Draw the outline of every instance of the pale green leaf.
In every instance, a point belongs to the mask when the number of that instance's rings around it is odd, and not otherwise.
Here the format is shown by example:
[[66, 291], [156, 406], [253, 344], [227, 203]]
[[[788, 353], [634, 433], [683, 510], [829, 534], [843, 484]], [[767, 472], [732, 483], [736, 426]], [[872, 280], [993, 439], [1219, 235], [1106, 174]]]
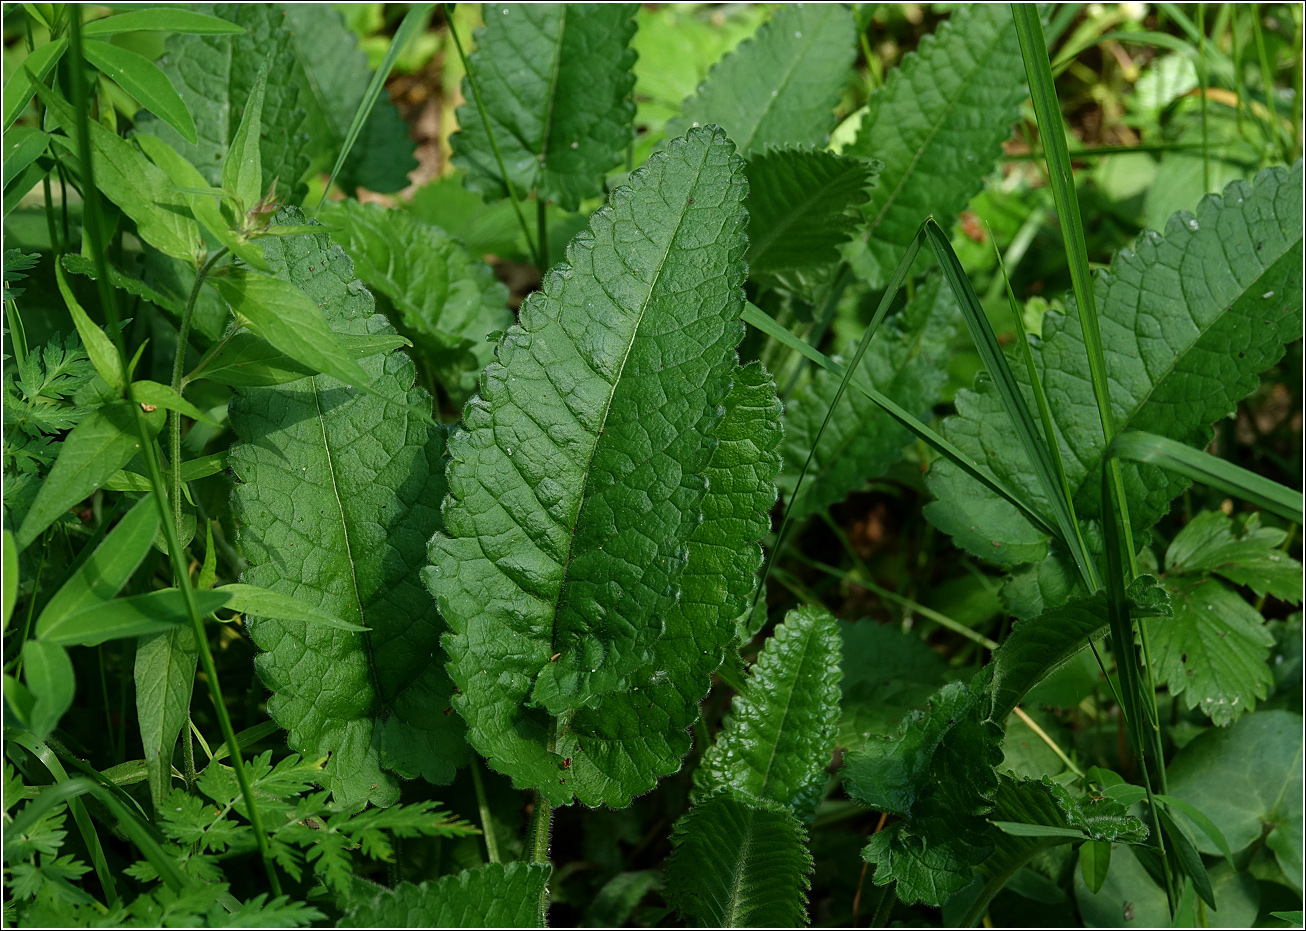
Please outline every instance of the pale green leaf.
[[[89, 606], [61, 617], [40, 633], [42, 639], [52, 643], [66, 645], [94, 646], [107, 640], [156, 634], [189, 621], [189, 616], [182, 592], [174, 587], [139, 595], [112, 599]], [[228, 596], [211, 591], [196, 593], [201, 614], [211, 613], [226, 602]]]
[[36, 87], [31, 78], [33, 74], [38, 81], [43, 81], [61, 58], [67, 49], [69, 40], [61, 38], [37, 48], [23, 60], [22, 67], [16, 69], [5, 83], [3, 90], [3, 125], [6, 135], [19, 115], [23, 112], [36, 92]]
[[370, 629], [361, 625], [348, 622], [316, 608], [313, 604], [283, 592], [272, 591], [243, 583], [229, 583], [213, 590], [229, 596], [225, 608], [248, 615], [264, 618], [275, 618], [284, 622], [297, 622], [309, 625], [318, 625], [345, 631], [364, 632]]
[[1258, 595], [1271, 594], [1275, 597], [1297, 604], [1302, 602], [1303, 566], [1280, 548], [1288, 534], [1281, 529], [1261, 526], [1259, 515], [1254, 512], [1239, 517], [1236, 521], [1218, 511], [1206, 511], [1195, 516], [1175, 537], [1166, 552], [1166, 569], [1169, 574], [1188, 575], [1199, 573], [1214, 573], [1240, 585], [1246, 585]]
[[516, 861], [508, 864], [490, 863], [477, 869], [448, 874], [435, 881], [415, 885], [407, 881], [348, 908], [341, 926], [352, 928], [532, 928], [545, 926], [540, 913], [540, 901], [551, 873], [549, 865]]
[[696, 94], [683, 102], [680, 115], [667, 125], [667, 136], [674, 136], [693, 126], [719, 124], [742, 153], [750, 158], [769, 147], [799, 145], [825, 148], [835, 123], [834, 109], [849, 78], [856, 51], [856, 28], [852, 12], [843, 4], [809, 3], [781, 5], [751, 39], [741, 44], [714, 67]]
[[685, 916], [706, 927], [794, 927], [808, 924], [807, 898], [813, 861], [807, 847], [807, 831], [788, 808], [726, 791], [695, 805], [672, 829], [673, 852], [667, 865], [665, 890], [668, 901]]
[[195, 144], [197, 139], [194, 122], [184, 103], [165, 75], [148, 59], [128, 49], [105, 42], [91, 39], [84, 43], [84, 53], [87, 60], [130, 94], [144, 107], [177, 131], [188, 143]]
[[[299, 362], [258, 335], [246, 331], [235, 334], [194, 377], [238, 387], [268, 387], [294, 381], [317, 373], [315, 369]], [[359, 360], [411, 345], [410, 341], [396, 334], [383, 332], [375, 334], [336, 334], [337, 341], [352, 358]]]
[[[167, 311], [179, 319], [183, 314], [183, 301], [175, 295], [164, 293], [167, 289], [157, 281], [150, 285], [138, 279], [123, 273], [110, 264], [108, 268], [110, 281], [115, 287], [146, 300]], [[98, 273], [92, 260], [84, 256], [69, 253], [62, 256], [61, 261], [65, 271], [98, 280]]]
[[726, 787], [789, 807], [801, 820], [810, 821], [827, 779], [826, 773], [834, 748], [839, 710], [840, 636], [833, 617], [824, 609], [808, 607], [792, 610], [766, 642], [750, 672], [745, 688], [733, 698], [729, 715], [695, 773], [695, 786], [709, 793]]
[[[183, 462], [181, 470], [182, 482], [186, 483], [215, 474], [226, 468], [226, 454], [223, 452]], [[139, 472], [124, 469], [119, 471], [102, 485], [105, 490], [120, 491], [147, 492], [152, 490], [152, 486], [147, 477]]]
[[[231, 448], [230, 463], [240, 483], [233, 492], [241, 552], [250, 564], [241, 581], [297, 597], [326, 615], [371, 628], [369, 632], [349, 632], [287, 619], [249, 619], [250, 634], [264, 652], [255, 662], [270, 690], [269, 714], [289, 731], [290, 747], [314, 759], [330, 752], [325, 783], [341, 802], [390, 804], [399, 798], [398, 774], [445, 784], [466, 757], [459, 718], [445, 715], [451, 691], [438, 641], [443, 625], [417, 577], [429, 538], [441, 527], [440, 502], [444, 494], [444, 432], [408, 409], [430, 407], [430, 398], [414, 386], [414, 366], [402, 352], [390, 352], [361, 360], [368, 394], [323, 374], [275, 387], [249, 389], [232, 404], [231, 423], [240, 441]], [[263, 240], [269, 263], [315, 306], [319, 323], [350, 336], [393, 335], [384, 318], [375, 315], [372, 297], [354, 278], [349, 258], [322, 234]], [[307, 222], [299, 210], [288, 210], [278, 221], [295, 225]]]
[[12, 616], [18, 593], [20, 581], [20, 575], [18, 559], [18, 550], [12, 532], [6, 528], [3, 532], [3, 570], [0, 574], [0, 584], [3, 588], [2, 602], [3, 606], [3, 625], [6, 630]]
[[178, 412], [195, 420], [214, 425], [215, 421], [184, 398], [169, 386], [149, 380], [141, 380], [132, 382], [133, 398], [139, 404]]
[[182, 624], [165, 631], [141, 637], [137, 642], [133, 671], [136, 693], [137, 716], [151, 795], [157, 808], [171, 791], [172, 759], [178, 736], [187, 722], [194, 690], [199, 651], [191, 626]]
[[55, 269], [58, 288], [88, 355], [98, 374], [115, 394], [121, 394], [124, 385], [123, 372], [123, 361], [109, 336], [91, 320], [74, 296], [61, 266], [56, 264]]
[[88, 23], [83, 27], [83, 35], [92, 37], [138, 31], [151, 31], [188, 34], [238, 35], [244, 32], [239, 26], [206, 14], [187, 10], [161, 7], [152, 9], [124, 12]]
[[263, 193], [261, 153], [262, 111], [268, 83], [269, 60], [265, 60], [259, 68], [249, 98], [245, 101], [241, 118], [223, 162], [222, 171], [222, 187], [234, 194], [241, 209], [248, 211], [259, 201]]
[[[492, 133], [509, 180], [521, 197], [538, 188], [540, 197], [574, 211], [582, 199], [601, 194], [604, 175], [620, 163], [633, 136], [632, 65], [636, 56], [627, 46], [635, 30], [635, 4], [483, 4], [484, 27], [476, 31], [468, 65], [475, 82], [475, 92], [466, 77], [462, 86], [463, 105], [456, 112], [459, 131], [450, 138], [454, 164], [467, 172], [466, 185], [490, 200], [508, 195], [490, 139]], [[477, 104], [478, 96], [489, 122], [489, 134]]]
[[49, 143], [49, 136], [34, 127], [24, 126], [16, 126], [5, 131], [3, 139], [3, 186], [7, 189], [15, 178], [34, 161], [44, 154]]

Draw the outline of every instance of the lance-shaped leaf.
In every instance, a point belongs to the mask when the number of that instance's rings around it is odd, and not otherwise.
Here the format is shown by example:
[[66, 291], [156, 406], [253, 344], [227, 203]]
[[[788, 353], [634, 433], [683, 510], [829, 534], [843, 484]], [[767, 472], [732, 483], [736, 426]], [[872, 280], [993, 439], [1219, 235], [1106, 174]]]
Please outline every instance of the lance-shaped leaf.
[[524, 928], [543, 927], [540, 901], [551, 872], [549, 865], [516, 861], [508, 864], [490, 863], [479, 868], [446, 875], [435, 881], [416, 885], [406, 882], [349, 907], [341, 926], [352, 928]]
[[878, 170], [878, 162], [813, 149], [785, 148], [767, 150], [751, 158], [748, 163], [750, 231], [749, 266], [751, 275], [824, 265], [838, 260], [837, 246], [847, 241], [864, 221], [860, 208], [867, 198], [867, 191]]
[[736, 696], [720, 733], [695, 772], [695, 786], [707, 791], [729, 788], [787, 806], [801, 819], [810, 821], [827, 779], [825, 772], [834, 748], [839, 711], [840, 635], [833, 617], [824, 609], [807, 607], [792, 610], [767, 641], [752, 668], [744, 690]]
[[1177, 534], [1166, 552], [1166, 570], [1170, 574], [1191, 575], [1204, 572], [1217, 574], [1236, 584], [1249, 586], [1257, 595], [1271, 594], [1275, 597], [1295, 603], [1301, 603], [1303, 579], [1302, 565], [1280, 549], [1287, 535], [1285, 530], [1261, 526], [1259, 513], [1253, 512], [1239, 516], [1236, 527], [1233, 519], [1218, 511], [1207, 511], [1196, 516]]
[[[864, 394], [846, 390], [826, 424], [826, 416], [839, 388], [841, 377], [821, 369], [800, 389], [786, 409], [785, 421], [784, 470], [780, 479], [781, 490], [791, 497], [810, 451], [816, 446], [796, 501], [789, 501], [791, 519], [800, 520], [842, 500], [872, 478], [882, 475], [901, 458], [901, 449], [912, 441], [913, 435]], [[948, 380], [944, 360], [950, 351], [958, 319], [957, 303], [940, 276], [932, 276], [905, 307], [883, 323], [864, 355], [854, 380], [876, 388], [914, 415], [928, 415]]]
[[493, 359], [494, 347], [485, 337], [495, 331], [503, 331], [515, 321], [507, 302], [507, 291], [490, 268], [442, 229], [427, 224], [408, 213], [349, 201], [324, 207], [320, 216], [354, 261], [357, 276], [391, 302], [399, 314], [395, 324], [411, 337], [424, 361], [455, 402], [461, 403], [474, 392], [480, 371]]
[[807, 831], [788, 808], [725, 790], [695, 806], [674, 827], [672, 838], [674, 849], [667, 866], [666, 899], [683, 914], [705, 927], [793, 926], [808, 925], [807, 898], [813, 861], [807, 847]]
[[466, 101], [457, 111], [459, 131], [450, 138], [454, 164], [467, 171], [466, 185], [488, 199], [505, 197], [508, 193], [490, 137], [492, 133], [509, 180], [521, 197], [537, 189], [541, 198], [575, 211], [582, 199], [601, 193], [603, 176], [620, 162], [633, 135], [632, 66], [637, 55], [627, 46], [635, 31], [636, 4], [549, 4], [483, 4], [484, 27], [477, 30], [461, 95]]
[[92, 39], [85, 42], [83, 47], [86, 60], [111, 78], [146, 108], [173, 128], [191, 144], [197, 141], [194, 123], [184, 103], [166, 77], [152, 61], [134, 52], [107, 42]]
[[866, 242], [850, 248], [848, 254], [858, 272], [871, 283], [883, 283], [889, 277], [925, 217], [932, 214], [949, 227], [994, 169], [1023, 99], [1027, 98], [1025, 73], [1010, 7], [997, 3], [961, 6], [889, 74], [884, 86], [871, 93], [855, 142], [842, 153], [881, 160], [883, 167], [865, 210], [869, 224]]
[[835, 123], [834, 109], [847, 82], [856, 51], [856, 25], [851, 11], [843, 4], [806, 4], [781, 5], [751, 40], [746, 41], [715, 65], [696, 94], [683, 102], [680, 116], [667, 125], [667, 135], [675, 135], [694, 125], [720, 124], [745, 157], [761, 153], [769, 146], [809, 145], [824, 149]]
[[[330, 376], [320, 375], [275, 387], [250, 389], [231, 404], [231, 423], [241, 441], [232, 447], [229, 460], [240, 482], [232, 494], [241, 551], [250, 564], [242, 581], [298, 597], [326, 615], [370, 628], [365, 633], [276, 618], [248, 619], [251, 637], [265, 652], [256, 661], [261, 676], [272, 692], [269, 714], [290, 732], [290, 746], [312, 759], [330, 753], [326, 783], [341, 801], [388, 804], [398, 799], [398, 774], [447, 783], [466, 754], [458, 718], [439, 713], [449, 705], [450, 684], [442, 666], [438, 640], [443, 627], [417, 577], [429, 537], [441, 527], [439, 505], [446, 488], [443, 476], [444, 431], [408, 409], [429, 407], [430, 397], [413, 386], [415, 368], [402, 352], [390, 352], [361, 360], [372, 394], [349, 388]], [[311, 298], [333, 331], [354, 336], [392, 334], [384, 319], [374, 314], [372, 297], [354, 278], [349, 258], [323, 234], [265, 239], [265, 254], [278, 275]], [[277, 220], [287, 226], [307, 222], [299, 210], [287, 210]]]
[[138, 130], [161, 138], [201, 172], [209, 184], [221, 184], [222, 168], [264, 63], [269, 65], [260, 124], [262, 178], [257, 188], [265, 192], [277, 177], [283, 189], [295, 189], [308, 167], [313, 144], [319, 143], [304, 132], [306, 115], [300, 101], [302, 83], [284, 13], [273, 4], [204, 4], [202, 10], [242, 28], [239, 35], [176, 34], [169, 37], [159, 64], [193, 117], [199, 141], [192, 145], [170, 126], [146, 113], [137, 123]]
[[716, 425], [736, 372], [735, 347], [742, 336], [744, 224], [742, 163], [719, 128], [693, 130], [647, 163], [570, 244], [566, 260], [521, 307], [521, 323], [508, 331], [450, 443], [449, 496], [444, 505], [445, 532], [434, 537], [426, 579], [452, 631], [444, 640], [472, 743], [500, 770], [551, 795], [571, 795], [558, 781], [559, 757], [548, 752], [550, 715], [574, 711], [615, 690], [628, 688], [663, 633], [667, 614], [677, 602], [691, 537], [700, 524]]
[[651, 790], [659, 777], [677, 771], [692, 742], [688, 730], [699, 715], [699, 703], [710, 687], [710, 673], [721, 664], [725, 647], [734, 640], [737, 620], [748, 613], [763, 558], [758, 542], [769, 529], [769, 513], [776, 500], [774, 480], [779, 467], [780, 407], [774, 383], [758, 362], [734, 371], [734, 385], [724, 403], [724, 415], [713, 431], [717, 441], [706, 473], [707, 487], [702, 504], [704, 518], [690, 537], [687, 563], [680, 581], [680, 598], [664, 615], [664, 634], [655, 646], [653, 659], [636, 672], [632, 689], [604, 694], [596, 706], [579, 710], [559, 728], [556, 752], [572, 761], [565, 785], [585, 804], [623, 807], [635, 795]]
[[[1300, 161], [1290, 169], [1267, 169], [1251, 184], [1239, 181], [1201, 203], [1196, 216], [1179, 212], [1168, 222], [1166, 234], [1144, 233], [1133, 251], [1123, 250], [1094, 282], [1117, 429], [1141, 429], [1200, 447], [1209, 442], [1212, 422], [1226, 415], [1257, 386], [1259, 373], [1274, 363], [1302, 329], [1302, 170]], [[1098, 519], [1105, 444], [1096, 414], [1081, 326], [1074, 313], [1048, 313], [1043, 322], [1043, 339], [1031, 348], [1044, 387], [1076, 511], [1081, 519]], [[927, 506], [926, 515], [970, 551], [1006, 567], [1043, 560], [1048, 540], [1020, 512], [942, 459], [933, 464], [926, 479], [939, 500]], [[945, 435], [1027, 499], [1047, 509], [1040, 485], [1021, 447], [1011, 440], [1010, 422], [992, 385], [980, 380], [974, 390], [957, 394], [958, 413], [944, 422]], [[1154, 466], [1121, 463], [1135, 538], [1140, 539], [1187, 483]], [[1028, 382], [1026, 366], [1013, 365], [1018, 382]]]
[[987, 718], [986, 671], [981, 673], [972, 684], [973, 691], [960, 683], [951, 683], [940, 690], [925, 709], [905, 717], [898, 739], [871, 738], [863, 751], [847, 756], [845, 786], [849, 794], [879, 811], [892, 813], [904, 819], [873, 835], [862, 856], [877, 867], [872, 880], [882, 886], [896, 879], [899, 899], [909, 904], [919, 901], [936, 906], [971, 883], [975, 868], [993, 850], [984, 817], [991, 809], [999, 777], [993, 768], [1002, 760], [1000, 728]]

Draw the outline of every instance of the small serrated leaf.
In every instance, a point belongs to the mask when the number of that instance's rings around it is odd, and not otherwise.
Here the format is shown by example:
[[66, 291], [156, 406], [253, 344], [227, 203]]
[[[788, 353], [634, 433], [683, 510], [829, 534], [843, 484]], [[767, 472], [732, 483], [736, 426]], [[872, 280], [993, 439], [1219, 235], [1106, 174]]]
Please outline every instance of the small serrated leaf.
[[407, 882], [379, 893], [369, 900], [348, 906], [341, 926], [351, 928], [389, 927], [394, 928], [526, 928], [543, 927], [540, 901], [551, 873], [549, 865], [516, 861], [508, 864], [491, 863], [474, 870], [465, 870], [417, 885]]

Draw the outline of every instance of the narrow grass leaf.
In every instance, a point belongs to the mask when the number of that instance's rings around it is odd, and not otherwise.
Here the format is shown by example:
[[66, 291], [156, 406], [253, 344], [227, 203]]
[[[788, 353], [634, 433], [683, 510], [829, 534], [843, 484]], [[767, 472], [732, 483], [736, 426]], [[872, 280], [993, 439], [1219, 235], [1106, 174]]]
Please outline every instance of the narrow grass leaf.
[[141, 31], [207, 35], [237, 35], [245, 32], [240, 26], [204, 13], [181, 9], [156, 8], [147, 10], [123, 12], [87, 23], [82, 32], [87, 38]]

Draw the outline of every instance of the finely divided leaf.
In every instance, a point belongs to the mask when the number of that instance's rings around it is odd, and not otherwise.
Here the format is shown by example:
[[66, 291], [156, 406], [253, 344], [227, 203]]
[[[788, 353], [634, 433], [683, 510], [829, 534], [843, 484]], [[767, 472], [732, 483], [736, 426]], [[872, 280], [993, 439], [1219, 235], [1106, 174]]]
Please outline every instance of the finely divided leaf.
[[807, 831], [788, 808], [727, 791], [696, 805], [674, 826], [672, 838], [674, 850], [666, 868], [666, 897], [681, 913], [705, 927], [796, 926], [808, 924], [807, 898], [813, 861], [807, 849]]
[[411, 337], [420, 355], [456, 403], [464, 402], [475, 389], [480, 370], [494, 358], [494, 346], [485, 339], [488, 333], [505, 330], [515, 319], [507, 304], [507, 291], [484, 262], [470, 255], [464, 246], [441, 229], [424, 223], [409, 213], [348, 201], [324, 206], [320, 216], [353, 260], [356, 274], [372, 289], [384, 295], [399, 312], [395, 324]]
[[1019, 115], [1017, 107], [1027, 96], [1024, 68], [1009, 4], [960, 5], [934, 35], [928, 36], [888, 75], [885, 85], [871, 94], [855, 141], [842, 154], [876, 158], [884, 164], [865, 211], [869, 226], [866, 242], [850, 248], [848, 254], [856, 270], [872, 284], [887, 281], [925, 216], [933, 214], [947, 227], [981, 188], [984, 179], [993, 169]]
[[629, 97], [635, 81], [631, 69], [637, 55], [627, 46], [634, 33], [636, 4], [483, 4], [484, 27], [476, 31], [469, 66], [476, 92], [465, 77], [461, 88], [465, 103], [456, 111], [459, 131], [451, 137], [454, 164], [467, 172], [466, 185], [488, 199], [507, 196], [504, 180], [477, 102], [477, 93], [509, 179], [521, 197], [538, 188], [540, 197], [575, 211], [582, 199], [600, 194], [604, 175], [619, 164], [633, 135], [634, 102]]
[[750, 232], [749, 265], [751, 275], [824, 265], [838, 260], [837, 246], [849, 240], [858, 226], [865, 221], [859, 208], [865, 203], [868, 189], [879, 168], [877, 162], [814, 149], [786, 148], [766, 150], [752, 157], [748, 164]]
[[449, 496], [444, 505], [445, 532], [433, 538], [425, 578], [452, 630], [444, 640], [470, 740], [500, 770], [552, 797], [570, 798], [571, 790], [559, 784], [561, 759], [549, 750], [550, 715], [576, 710], [625, 687], [648, 661], [679, 595], [691, 538], [700, 524], [717, 423], [736, 371], [735, 348], [742, 335], [744, 224], [742, 164], [720, 129], [693, 130], [647, 163], [571, 243], [565, 263], [554, 269], [521, 309], [521, 323], [508, 331], [450, 443]]
[[[300, 598], [329, 615], [371, 628], [363, 633], [271, 618], [249, 619], [251, 637], [265, 651], [256, 661], [263, 680], [273, 692], [268, 711], [290, 734], [291, 747], [312, 759], [331, 752], [325, 782], [341, 801], [389, 804], [398, 799], [397, 773], [446, 783], [466, 755], [458, 719], [439, 713], [448, 706], [451, 686], [441, 664], [439, 637], [443, 627], [417, 577], [429, 537], [441, 527], [439, 505], [446, 488], [443, 476], [444, 432], [407, 408], [429, 408], [430, 398], [414, 385], [414, 365], [399, 351], [360, 360], [375, 395], [350, 389], [324, 374], [276, 387], [249, 389], [232, 403], [231, 422], [241, 441], [231, 448], [230, 462], [240, 482], [232, 495], [242, 553], [250, 564], [243, 581]], [[345, 336], [392, 334], [383, 317], [374, 315], [372, 297], [354, 278], [349, 258], [323, 234], [264, 240], [269, 265], [318, 304], [329, 326]], [[288, 210], [277, 221], [288, 226], [308, 222], [298, 210]]]
[[[902, 448], [912, 441], [913, 435], [862, 393], [846, 390], [821, 434], [822, 425], [842, 379], [822, 369], [799, 390], [787, 408], [785, 422], [784, 469], [779, 482], [784, 493], [791, 495], [813, 445], [817, 446], [796, 501], [789, 501], [791, 519], [799, 520], [840, 501], [871, 478], [882, 475], [901, 458]], [[864, 355], [855, 379], [875, 387], [915, 415], [928, 416], [947, 381], [946, 359], [958, 321], [957, 304], [940, 276], [933, 276], [920, 286], [914, 299], [883, 323]]]
[[723, 127], [742, 155], [750, 158], [771, 146], [803, 145], [824, 148], [835, 123], [834, 111], [847, 80], [856, 54], [856, 25], [851, 11], [844, 4], [812, 3], [782, 5], [755, 35], [715, 65], [696, 95], [682, 103], [681, 115], [667, 125], [668, 137], [684, 132], [689, 127], [715, 123]]
[[341, 926], [353, 928], [523, 928], [542, 927], [540, 901], [551, 872], [549, 865], [517, 861], [508, 864], [490, 863], [479, 868], [446, 875], [435, 881], [416, 885], [406, 882], [380, 892], [371, 899], [348, 907]]
[[791, 611], [767, 641], [752, 669], [745, 689], [736, 696], [715, 743], [708, 749], [695, 773], [695, 786], [707, 791], [729, 788], [787, 806], [803, 821], [811, 820], [827, 779], [825, 772], [834, 748], [839, 709], [840, 637], [833, 617], [823, 609], [806, 607]]
[[[1202, 447], [1210, 439], [1210, 424], [1227, 413], [1256, 387], [1258, 374], [1273, 363], [1302, 329], [1302, 169], [1300, 161], [1291, 169], [1267, 169], [1251, 184], [1239, 181], [1201, 203], [1197, 215], [1175, 214], [1164, 235], [1144, 233], [1133, 250], [1120, 252], [1095, 284], [1117, 429], [1141, 429]], [[1043, 320], [1044, 337], [1031, 348], [1048, 400], [1077, 513], [1082, 520], [1099, 518], [1104, 443], [1092, 393], [1082, 332], [1076, 315], [1049, 313]], [[1008, 568], [1045, 558], [1048, 539], [1010, 505], [942, 459], [933, 464], [926, 480], [939, 499], [926, 507], [927, 516], [969, 550]], [[957, 394], [958, 414], [945, 420], [945, 435], [1024, 497], [1046, 509], [1044, 495], [1022, 449], [1010, 439], [1009, 421], [992, 386], [981, 379], [974, 390]], [[1136, 540], [1152, 525], [1186, 484], [1154, 466], [1121, 463]], [[1014, 366], [1017, 380], [1027, 380], [1025, 366]]]

